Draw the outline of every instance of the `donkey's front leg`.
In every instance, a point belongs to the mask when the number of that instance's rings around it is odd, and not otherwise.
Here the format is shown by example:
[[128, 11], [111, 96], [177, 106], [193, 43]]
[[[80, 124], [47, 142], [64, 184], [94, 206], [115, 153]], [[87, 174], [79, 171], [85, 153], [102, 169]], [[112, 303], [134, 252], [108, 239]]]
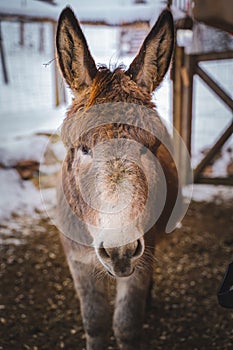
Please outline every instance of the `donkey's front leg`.
[[80, 300], [83, 323], [86, 335], [86, 346], [87, 350], [102, 350], [107, 349], [108, 337], [111, 324], [111, 318], [107, 295], [105, 280], [96, 278], [91, 267], [88, 265], [77, 262], [75, 262], [75, 266], [71, 269], [74, 281]]
[[113, 326], [115, 335], [120, 349], [127, 350], [141, 350], [141, 340], [142, 328], [145, 314], [146, 302], [148, 291], [151, 281], [151, 275], [147, 274], [143, 276], [137, 276], [137, 272], [135, 270], [135, 274], [127, 278], [122, 278], [117, 281], [117, 293], [115, 310], [114, 317], [114, 322]]

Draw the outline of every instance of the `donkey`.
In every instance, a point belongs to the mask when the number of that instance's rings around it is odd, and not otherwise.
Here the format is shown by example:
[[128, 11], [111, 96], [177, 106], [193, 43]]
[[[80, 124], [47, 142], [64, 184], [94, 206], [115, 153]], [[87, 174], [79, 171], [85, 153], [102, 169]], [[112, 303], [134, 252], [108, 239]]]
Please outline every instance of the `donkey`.
[[[58, 23], [56, 41], [59, 65], [66, 82], [71, 89], [74, 97], [62, 126], [61, 133], [62, 139], [67, 149], [67, 154], [62, 166], [61, 179], [58, 191], [57, 215], [62, 241], [76, 289], [79, 296], [86, 339], [86, 349], [91, 350], [107, 350], [109, 333], [112, 327], [119, 348], [126, 350], [143, 349], [142, 327], [145, 315], [146, 302], [152, 281], [154, 251], [156, 243], [165, 231], [179, 193], [178, 173], [167, 144], [169, 139], [168, 132], [157, 114], [151, 95], [161, 82], [170, 65], [174, 42], [174, 31], [172, 15], [168, 9], [164, 10], [143, 43], [139, 52], [127, 70], [122, 67], [117, 67], [111, 70], [104, 66], [97, 67], [90, 52], [84, 35], [72, 10], [68, 7], [62, 11]], [[113, 317], [107, 294], [108, 277], [116, 281], [116, 297]]]

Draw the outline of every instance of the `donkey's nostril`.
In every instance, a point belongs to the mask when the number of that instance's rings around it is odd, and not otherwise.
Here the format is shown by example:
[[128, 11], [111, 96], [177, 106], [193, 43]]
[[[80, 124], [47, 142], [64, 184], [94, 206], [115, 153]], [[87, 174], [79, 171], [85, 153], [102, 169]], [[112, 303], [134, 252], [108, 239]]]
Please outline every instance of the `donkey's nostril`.
[[144, 244], [142, 243], [141, 239], [138, 239], [137, 241], [137, 245], [133, 255], [134, 259], [135, 258], [139, 257], [142, 253], [144, 248]]
[[101, 258], [105, 259], [105, 260], [110, 258], [110, 255], [106, 249], [104, 248], [103, 243], [104, 242], [102, 242], [99, 249], [98, 248], [98, 252]]

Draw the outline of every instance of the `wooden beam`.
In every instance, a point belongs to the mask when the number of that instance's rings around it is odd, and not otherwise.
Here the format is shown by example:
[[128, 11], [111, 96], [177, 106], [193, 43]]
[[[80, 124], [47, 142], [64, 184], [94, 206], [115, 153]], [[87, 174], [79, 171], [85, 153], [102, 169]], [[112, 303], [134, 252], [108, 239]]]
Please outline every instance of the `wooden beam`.
[[205, 184], [218, 185], [233, 186], [233, 177], [205, 177], [200, 176], [193, 182], [200, 184]]
[[[19, 21], [30, 22], [44, 22], [57, 23], [57, 19], [52, 17], [39, 17], [31, 15], [27, 15], [6, 13], [0, 13], [0, 21], [19, 22]], [[126, 22], [122, 22], [118, 24], [115, 24], [109, 23], [103, 20], [96, 20], [98, 21], [90, 20], [85, 20], [85, 19], [80, 21], [81, 24], [88, 25], [94, 25], [92, 26], [100, 25], [108, 27], [136, 27], [140, 26], [144, 27], [149, 28], [149, 21], [147, 20], [138, 20]]]
[[29, 15], [16, 14], [6, 13], [0, 13], [0, 21], [4, 21], [21, 22], [52, 22], [56, 23], [57, 22], [55, 19], [48, 17], [40, 17]]
[[233, 110], [233, 101], [223, 89], [198, 65], [196, 67], [196, 72], [199, 76], [217, 95], [230, 109], [232, 112]]
[[196, 21], [201, 22], [214, 27], [219, 28], [222, 30], [230, 32], [228, 33], [233, 33], [233, 4], [232, 0], [193, 0], [193, 16]]
[[196, 62], [205, 61], [219, 60], [226, 59], [233, 59], [233, 50], [227, 50], [229, 51], [217, 52], [208, 52], [204, 53], [192, 54], [193, 57]]

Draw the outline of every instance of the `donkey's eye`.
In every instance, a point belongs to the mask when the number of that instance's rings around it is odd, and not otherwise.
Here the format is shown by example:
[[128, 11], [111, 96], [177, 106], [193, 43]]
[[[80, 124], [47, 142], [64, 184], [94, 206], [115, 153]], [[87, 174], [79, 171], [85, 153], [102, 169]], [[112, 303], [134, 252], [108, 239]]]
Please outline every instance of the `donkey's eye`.
[[81, 152], [85, 155], [92, 155], [92, 152], [90, 148], [85, 145], [81, 145], [80, 148]]
[[146, 154], [146, 151], [147, 153], [148, 147], [146, 146], [142, 146], [140, 150], [140, 151], [142, 155]]

